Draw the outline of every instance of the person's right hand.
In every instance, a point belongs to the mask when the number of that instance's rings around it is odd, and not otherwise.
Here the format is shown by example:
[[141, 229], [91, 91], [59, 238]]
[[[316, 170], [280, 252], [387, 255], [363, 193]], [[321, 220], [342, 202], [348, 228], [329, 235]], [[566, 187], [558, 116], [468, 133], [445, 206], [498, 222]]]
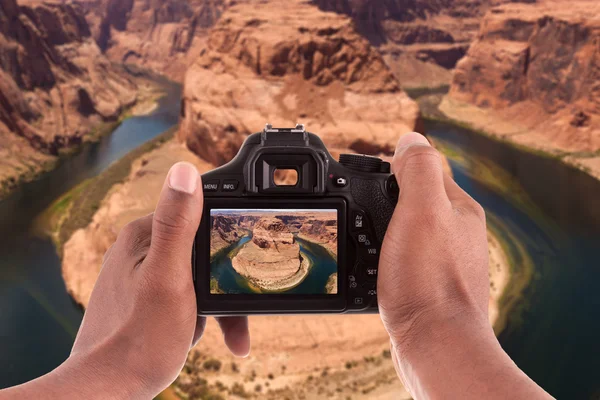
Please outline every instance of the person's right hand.
[[472, 319], [487, 321], [489, 294], [488, 249], [485, 214], [483, 208], [459, 187], [450, 176], [444, 172], [441, 156], [429, 143], [425, 137], [416, 133], [411, 133], [400, 138], [392, 167], [400, 189], [400, 197], [382, 247], [378, 287], [380, 309], [384, 324], [398, 345], [419, 335], [430, 319], [449, 320], [465, 314]]
[[400, 189], [400, 197], [383, 244], [379, 266], [378, 293], [380, 315], [391, 339], [394, 364], [406, 387], [415, 398], [519, 398], [526, 396], [548, 396], [521, 372], [503, 351], [496, 339], [488, 318], [489, 289], [488, 250], [485, 213], [482, 207], [456, 184], [444, 171], [441, 156], [421, 134], [412, 133], [402, 137], [398, 144], [392, 167]]

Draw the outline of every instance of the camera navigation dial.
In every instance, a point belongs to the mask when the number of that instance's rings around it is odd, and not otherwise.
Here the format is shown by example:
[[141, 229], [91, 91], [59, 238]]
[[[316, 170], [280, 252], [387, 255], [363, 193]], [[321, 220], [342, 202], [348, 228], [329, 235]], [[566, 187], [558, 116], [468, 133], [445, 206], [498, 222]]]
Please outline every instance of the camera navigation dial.
[[339, 161], [342, 165], [350, 169], [363, 172], [386, 172], [385, 169], [389, 172], [389, 163], [385, 163], [379, 158], [370, 156], [353, 154], [341, 154]]

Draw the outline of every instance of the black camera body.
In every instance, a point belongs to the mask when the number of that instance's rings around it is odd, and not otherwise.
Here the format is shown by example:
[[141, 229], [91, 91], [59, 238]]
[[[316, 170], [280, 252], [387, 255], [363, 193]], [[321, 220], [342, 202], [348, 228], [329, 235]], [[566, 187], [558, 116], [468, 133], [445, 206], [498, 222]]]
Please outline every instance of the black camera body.
[[[249, 136], [234, 159], [227, 164], [203, 175], [204, 213], [195, 242], [192, 264], [199, 315], [306, 314], [377, 313], [377, 276], [381, 245], [398, 199], [398, 186], [390, 170], [390, 164], [374, 157], [350, 154], [341, 155], [339, 162], [334, 160], [319, 137], [306, 131], [303, 125], [288, 129], [275, 129], [268, 124], [264, 131]], [[278, 184], [279, 174], [292, 179]]]

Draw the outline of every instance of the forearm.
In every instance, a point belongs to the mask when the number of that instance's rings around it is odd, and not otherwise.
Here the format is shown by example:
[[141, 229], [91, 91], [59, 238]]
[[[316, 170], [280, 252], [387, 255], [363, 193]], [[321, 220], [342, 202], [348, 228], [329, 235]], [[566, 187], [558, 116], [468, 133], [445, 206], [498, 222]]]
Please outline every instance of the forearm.
[[396, 365], [401, 378], [416, 399], [435, 399], [450, 398], [473, 399], [504, 399], [508, 397], [516, 399], [550, 399], [549, 395], [522, 372], [502, 349], [487, 321], [473, 324], [473, 319], [465, 318], [464, 321], [454, 320], [444, 322], [444, 326], [430, 324], [431, 328], [421, 329], [418, 333], [418, 340], [393, 340]]
[[92, 400], [109, 398], [118, 399], [125, 399], [152, 398], [152, 394], [147, 396], [140, 391], [141, 387], [123, 374], [119, 374], [119, 366], [114, 365], [99, 369], [97, 365], [75, 359], [69, 359], [53, 371], [33, 381], [11, 388], [0, 391], [0, 400], [4, 400], [20, 398], [54, 399], [83, 398]]

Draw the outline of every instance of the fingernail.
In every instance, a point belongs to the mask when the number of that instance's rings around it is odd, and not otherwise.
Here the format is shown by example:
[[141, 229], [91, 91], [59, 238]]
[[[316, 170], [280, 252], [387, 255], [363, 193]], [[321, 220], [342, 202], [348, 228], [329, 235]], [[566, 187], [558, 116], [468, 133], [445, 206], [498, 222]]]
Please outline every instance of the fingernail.
[[198, 177], [198, 173], [196, 169], [191, 163], [181, 162], [174, 165], [169, 172], [169, 186], [171, 189], [189, 194], [193, 194], [197, 190]]
[[411, 132], [401, 136], [398, 142], [396, 149], [396, 155], [408, 147], [414, 145], [425, 145], [430, 146], [429, 142], [425, 136], [415, 132]]

